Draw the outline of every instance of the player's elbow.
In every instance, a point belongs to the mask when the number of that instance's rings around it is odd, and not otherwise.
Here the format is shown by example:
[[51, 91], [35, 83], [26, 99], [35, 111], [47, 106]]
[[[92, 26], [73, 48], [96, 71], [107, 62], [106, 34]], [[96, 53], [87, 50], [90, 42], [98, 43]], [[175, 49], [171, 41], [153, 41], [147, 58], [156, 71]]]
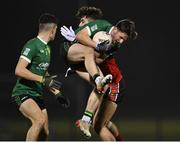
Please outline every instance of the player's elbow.
[[89, 37], [87, 33], [82, 32], [78, 32], [76, 35], [76, 40], [79, 41], [84, 41], [84, 39], [87, 39]]
[[81, 40], [83, 36], [81, 34], [77, 34], [76, 36], [76, 40], [78, 41], [82, 41]]
[[16, 67], [15, 71], [15, 75], [18, 76], [19, 76], [20, 72], [20, 70]]
[[17, 76], [21, 76], [21, 75], [23, 71], [23, 69], [21, 69], [21, 68], [17, 66], [15, 70], [15, 75]]

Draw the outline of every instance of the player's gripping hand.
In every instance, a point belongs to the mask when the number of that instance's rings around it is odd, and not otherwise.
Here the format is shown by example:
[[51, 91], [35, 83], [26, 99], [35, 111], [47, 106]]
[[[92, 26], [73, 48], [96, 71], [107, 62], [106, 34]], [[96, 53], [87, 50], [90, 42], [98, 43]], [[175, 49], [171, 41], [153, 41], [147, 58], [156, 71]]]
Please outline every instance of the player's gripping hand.
[[54, 79], [55, 77], [56, 79], [57, 75], [52, 75], [54, 76], [47, 75], [49, 76], [45, 76], [42, 80], [43, 85], [47, 88], [49, 89], [54, 88], [59, 90], [61, 87], [62, 83]]
[[110, 50], [111, 46], [109, 44], [109, 40], [106, 40], [97, 44], [95, 49], [97, 50], [95, 51], [101, 52], [105, 52], [109, 50]]
[[74, 30], [73, 30], [71, 25], [69, 29], [65, 26], [62, 26], [64, 27], [61, 27], [60, 31], [61, 31], [62, 36], [68, 40], [69, 41], [73, 42], [74, 41], [76, 36]]
[[70, 102], [67, 96], [63, 95], [61, 91], [57, 89], [53, 88], [51, 88], [50, 91], [55, 95], [57, 100], [61, 105], [61, 106], [65, 108], [69, 108], [70, 106]]

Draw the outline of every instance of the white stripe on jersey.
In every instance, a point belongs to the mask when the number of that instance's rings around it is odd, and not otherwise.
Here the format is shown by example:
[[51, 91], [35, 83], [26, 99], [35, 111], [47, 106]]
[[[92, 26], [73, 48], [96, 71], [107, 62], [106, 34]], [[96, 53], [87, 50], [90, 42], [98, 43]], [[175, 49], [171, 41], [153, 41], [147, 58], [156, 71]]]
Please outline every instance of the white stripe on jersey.
[[31, 60], [26, 57], [22, 55], [19, 57], [24, 59], [29, 63], [31, 63]]
[[88, 31], [88, 35], [91, 36], [91, 32], [89, 27], [87, 27], [89, 26], [85, 27]]

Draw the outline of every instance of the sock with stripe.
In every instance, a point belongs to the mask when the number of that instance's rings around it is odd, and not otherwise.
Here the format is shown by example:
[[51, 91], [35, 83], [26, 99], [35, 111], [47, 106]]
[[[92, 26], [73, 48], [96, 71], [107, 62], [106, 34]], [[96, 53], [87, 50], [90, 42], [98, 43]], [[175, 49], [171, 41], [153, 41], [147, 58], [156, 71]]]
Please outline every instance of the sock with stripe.
[[83, 118], [82, 116], [82, 120], [86, 122], [91, 123], [92, 117], [93, 117], [93, 113], [89, 111], [86, 110], [84, 113]]

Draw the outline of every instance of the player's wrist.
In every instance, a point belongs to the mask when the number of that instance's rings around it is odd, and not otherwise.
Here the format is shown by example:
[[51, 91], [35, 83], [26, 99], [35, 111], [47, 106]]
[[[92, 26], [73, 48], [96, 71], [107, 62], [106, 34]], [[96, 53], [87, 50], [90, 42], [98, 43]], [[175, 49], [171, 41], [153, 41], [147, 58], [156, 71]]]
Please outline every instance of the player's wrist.
[[43, 76], [39, 76], [38, 78], [38, 82], [43, 83], [44, 81], [44, 77]]
[[62, 94], [60, 90], [56, 95], [55, 93], [56, 98], [60, 97]]

